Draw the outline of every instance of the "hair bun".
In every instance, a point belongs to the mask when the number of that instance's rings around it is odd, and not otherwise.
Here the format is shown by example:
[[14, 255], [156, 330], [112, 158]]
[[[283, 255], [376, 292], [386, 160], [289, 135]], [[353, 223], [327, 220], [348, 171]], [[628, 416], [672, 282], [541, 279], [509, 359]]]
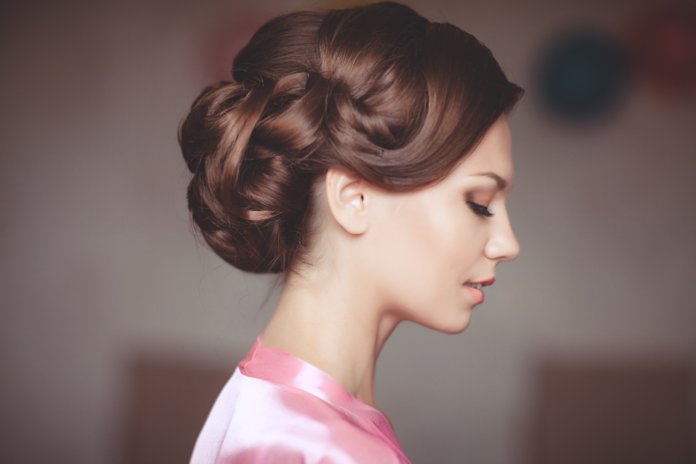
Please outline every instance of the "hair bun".
[[222, 259], [243, 270], [258, 272], [266, 272], [274, 266], [265, 260], [270, 256], [268, 228], [273, 229], [273, 225], [268, 223], [279, 213], [257, 207], [268, 202], [260, 197], [259, 190], [253, 191], [253, 177], [261, 175], [272, 176], [269, 172], [284, 171], [279, 159], [267, 160], [266, 173], [262, 175], [264, 161], [259, 156], [254, 163], [245, 163], [243, 158], [250, 150], [250, 134], [272, 90], [261, 87], [250, 89], [236, 82], [222, 81], [205, 89], [194, 102], [188, 115], [179, 129], [179, 142], [188, 168], [193, 174], [187, 190], [188, 205], [195, 223], [207, 243]]

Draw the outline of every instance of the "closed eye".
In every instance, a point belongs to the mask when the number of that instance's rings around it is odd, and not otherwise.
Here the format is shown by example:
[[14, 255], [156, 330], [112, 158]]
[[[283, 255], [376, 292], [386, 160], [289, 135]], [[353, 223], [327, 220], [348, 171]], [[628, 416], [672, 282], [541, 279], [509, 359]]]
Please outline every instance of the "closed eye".
[[476, 203], [472, 201], [467, 201], [474, 213], [480, 216], [489, 217], [495, 216], [494, 215], [494, 214], [490, 212], [488, 208], [486, 206]]

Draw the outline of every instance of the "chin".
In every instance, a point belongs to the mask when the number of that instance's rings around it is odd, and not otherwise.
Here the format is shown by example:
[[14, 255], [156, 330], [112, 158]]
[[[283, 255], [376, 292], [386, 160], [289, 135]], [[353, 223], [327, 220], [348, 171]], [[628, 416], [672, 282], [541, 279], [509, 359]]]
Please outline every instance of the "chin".
[[469, 325], [469, 321], [467, 320], [464, 324], [457, 326], [450, 327], [442, 331], [443, 332], [449, 334], [459, 334], [465, 331]]
[[444, 323], [434, 324], [422, 324], [429, 328], [437, 331], [442, 333], [454, 335], [455, 334], [459, 334], [466, 330], [469, 325], [470, 321], [470, 317], [467, 313], [467, 315], [458, 319], [453, 318], [448, 321], [444, 321]]

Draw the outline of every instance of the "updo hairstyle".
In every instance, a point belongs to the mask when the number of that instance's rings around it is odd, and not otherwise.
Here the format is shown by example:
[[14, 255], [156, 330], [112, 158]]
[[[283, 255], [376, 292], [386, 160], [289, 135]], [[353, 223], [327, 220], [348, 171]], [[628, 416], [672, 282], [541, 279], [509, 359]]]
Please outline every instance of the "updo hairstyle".
[[430, 22], [402, 3], [382, 2], [347, 9], [293, 12], [276, 17], [263, 24], [233, 60], [231, 78], [206, 87], [195, 100], [179, 128], [178, 139], [189, 170], [193, 173], [187, 192], [188, 207], [195, 225], [211, 249], [231, 266], [253, 273], [285, 273], [304, 263], [313, 242], [319, 180], [331, 166], [348, 170], [378, 187], [392, 191], [405, 191], [424, 187], [444, 178], [477, 144], [502, 113], [508, 114], [525, 91], [508, 80], [488, 48], [472, 35], [448, 23]]

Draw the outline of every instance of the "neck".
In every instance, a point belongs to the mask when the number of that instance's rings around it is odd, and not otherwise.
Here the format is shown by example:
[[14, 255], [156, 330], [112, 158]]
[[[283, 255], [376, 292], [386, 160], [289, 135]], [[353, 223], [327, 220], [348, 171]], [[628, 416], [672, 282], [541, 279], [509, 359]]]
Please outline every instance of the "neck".
[[317, 366], [335, 379], [349, 392], [365, 403], [375, 407], [375, 369], [381, 348], [398, 324], [398, 319], [378, 310], [375, 299], [356, 288], [348, 288], [344, 281], [341, 286], [298, 284], [288, 279], [273, 316], [262, 333], [262, 345], [280, 348]]

